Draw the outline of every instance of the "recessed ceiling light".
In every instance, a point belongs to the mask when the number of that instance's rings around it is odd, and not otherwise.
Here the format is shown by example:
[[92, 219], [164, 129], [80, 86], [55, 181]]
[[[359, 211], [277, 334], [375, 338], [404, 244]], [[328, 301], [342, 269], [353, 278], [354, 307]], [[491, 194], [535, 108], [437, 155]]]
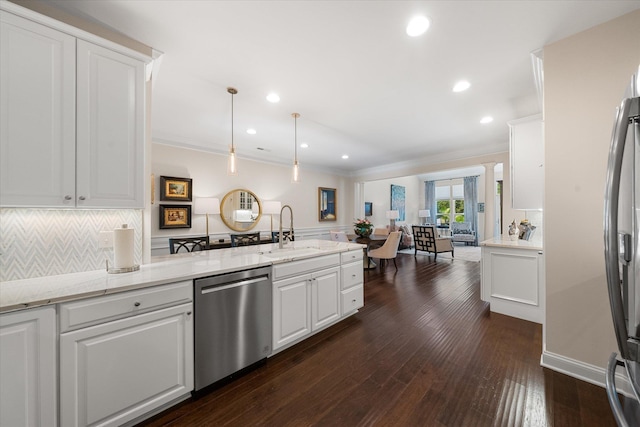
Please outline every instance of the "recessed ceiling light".
[[266, 98], [269, 102], [276, 103], [280, 101], [280, 96], [275, 93], [270, 93]]
[[406, 28], [406, 31], [409, 36], [414, 37], [418, 36], [426, 32], [430, 25], [430, 22], [428, 18], [424, 16], [417, 16], [412, 18]]
[[307, 148], [310, 146], [306, 143], [301, 143], [300, 146], [302, 148]]
[[346, 154], [344, 154], [343, 156], [342, 154], [342, 159], [347, 159], [350, 157]]
[[255, 135], [257, 133], [255, 129], [251, 128], [248, 128], [246, 132], [251, 135]]
[[480, 121], [481, 124], [486, 124], [490, 123], [494, 120], [493, 117], [489, 116], [484, 116]]
[[461, 92], [466, 90], [471, 86], [469, 82], [465, 80], [463, 80], [458, 82], [457, 82], [453, 88], [453, 92]]

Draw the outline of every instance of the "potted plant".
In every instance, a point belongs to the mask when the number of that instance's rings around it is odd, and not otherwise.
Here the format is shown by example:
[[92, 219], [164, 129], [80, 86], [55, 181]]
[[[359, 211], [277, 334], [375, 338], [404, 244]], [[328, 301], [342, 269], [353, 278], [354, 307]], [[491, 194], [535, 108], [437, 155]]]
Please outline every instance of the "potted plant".
[[363, 237], [367, 237], [372, 233], [373, 229], [373, 224], [367, 219], [357, 219], [355, 223], [354, 224], [354, 231], [356, 235]]

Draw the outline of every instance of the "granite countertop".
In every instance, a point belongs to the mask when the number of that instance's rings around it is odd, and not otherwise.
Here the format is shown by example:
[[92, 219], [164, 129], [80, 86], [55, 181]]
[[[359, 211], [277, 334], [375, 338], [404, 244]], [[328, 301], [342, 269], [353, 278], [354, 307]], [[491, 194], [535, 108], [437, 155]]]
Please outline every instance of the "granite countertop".
[[103, 270], [67, 274], [12, 281], [0, 282], [0, 312], [5, 312], [131, 290], [247, 269], [353, 250], [360, 250], [365, 246], [360, 244], [322, 240], [305, 240], [288, 243], [281, 251], [276, 244], [268, 244], [153, 257], [151, 263], [140, 266], [140, 271], [117, 274], [110, 274]]
[[489, 239], [484, 241], [479, 244], [482, 246], [499, 247], [508, 248], [523, 249], [532, 250], [536, 250], [540, 251], [543, 250], [543, 243], [541, 239], [533, 239], [530, 241], [518, 239], [516, 240], [511, 240], [505, 236], [501, 236], [501, 237]]

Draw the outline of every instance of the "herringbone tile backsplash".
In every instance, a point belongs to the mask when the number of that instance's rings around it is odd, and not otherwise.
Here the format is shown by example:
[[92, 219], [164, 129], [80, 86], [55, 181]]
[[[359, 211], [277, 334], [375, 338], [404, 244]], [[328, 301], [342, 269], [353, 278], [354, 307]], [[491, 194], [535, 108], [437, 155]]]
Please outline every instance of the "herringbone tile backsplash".
[[135, 262], [139, 264], [142, 258], [142, 210], [41, 210], [0, 208], [0, 281], [6, 281], [69, 273], [103, 269], [107, 258], [113, 264], [113, 249], [99, 249], [99, 231], [109, 231], [124, 224], [135, 229]]

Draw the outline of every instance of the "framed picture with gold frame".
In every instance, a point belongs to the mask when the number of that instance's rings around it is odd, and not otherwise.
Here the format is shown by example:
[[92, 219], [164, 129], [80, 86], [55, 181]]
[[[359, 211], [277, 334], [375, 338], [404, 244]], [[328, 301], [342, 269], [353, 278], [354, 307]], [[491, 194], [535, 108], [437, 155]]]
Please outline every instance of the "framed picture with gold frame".
[[337, 207], [336, 188], [328, 188], [318, 187], [318, 197], [319, 221], [337, 221]]
[[191, 228], [191, 205], [161, 205], [159, 207], [159, 228], [162, 229], [185, 228]]
[[192, 179], [188, 178], [183, 178], [160, 176], [160, 201], [192, 201]]

